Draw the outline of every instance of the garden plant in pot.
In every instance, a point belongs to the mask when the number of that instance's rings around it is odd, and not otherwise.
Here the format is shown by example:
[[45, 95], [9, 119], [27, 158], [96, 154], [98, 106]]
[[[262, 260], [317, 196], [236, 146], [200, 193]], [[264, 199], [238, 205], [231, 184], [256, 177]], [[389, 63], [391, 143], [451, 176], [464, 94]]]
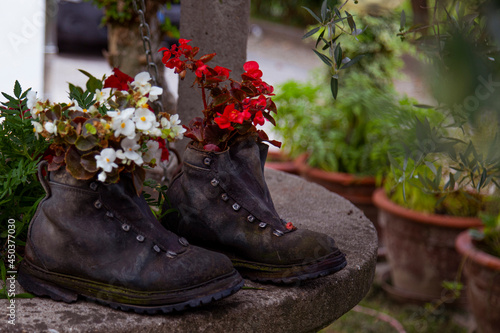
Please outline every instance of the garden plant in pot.
[[500, 326], [500, 304], [498, 301], [500, 298], [500, 214], [498, 215], [484, 215], [482, 219], [484, 223], [484, 228], [477, 230], [471, 230], [462, 232], [456, 240], [456, 248], [459, 253], [463, 255], [465, 260], [464, 269], [464, 273], [467, 278], [466, 285], [467, 298], [470, 306], [469, 307], [474, 316], [480, 333], [492, 333], [497, 331]]
[[[454, 281], [459, 269], [461, 259], [454, 246], [455, 239], [459, 233], [469, 228], [481, 225], [480, 214], [487, 213], [495, 214], [498, 209], [499, 198], [498, 193], [500, 157], [497, 147], [499, 143], [498, 128], [498, 97], [490, 91], [498, 85], [492, 80], [499, 72], [497, 63], [493, 60], [498, 52], [494, 35], [489, 33], [488, 1], [481, 1], [471, 4], [458, 1], [452, 8], [446, 8], [439, 2], [435, 3], [433, 25], [435, 29], [418, 39], [420, 51], [427, 57], [430, 68], [429, 85], [438, 104], [432, 117], [416, 119], [414, 128], [402, 128], [399, 136], [401, 140], [400, 153], [392, 156], [391, 163], [393, 172], [384, 190], [379, 190], [373, 197], [380, 210], [380, 221], [383, 227], [391, 271], [392, 287], [388, 286], [390, 292], [407, 300], [431, 301], [442, 298], [444, 281]], [[448, 285], [451, 289], [451, 299], [461, 288], [461, 281]], [[401, 35], [410, 36], [406, 30]]]
[[262, 73], [255, 61], [245, 62], [241, 82], [229, 78], [229, 70], [220, 66], [210, 67], [206, 64], [216, 55], [209, 54], [198, 57], [199, 48], [189, 45], [190, 40], [180, 39], [180, 45], [164, 50], [163, 61], [166, 67], [173, 68], [182, 80], [189, 70], [196, 74], [194, 85], [200, 89], [204, 105], [203, 116], [193, 119], [187, 127], [186, 136], [193, 139], [184, 152], [182, 172], [174, 178], [167, 192], [169, 202], [166, 207], [178, 210], [165, 217], [164, 222], [167, 228], [185, 237], [192, 243], [227, 254], [235, 266], [244, 276], [257, 281], [279, 283], [290, 283], [334, 273], [347, 265], [344, 255], [337, 247], [333, 239], [327, 235], [295, 227], [291, 222], [281, 219], [276, 211], [264, 178], [264, 165], [268, 148], [266, 142], [279, 146], [278, 142], [269, 140], [266, 133], [255, 126], [262, 126], [266, 120], [275, 123], [272, 114], [276, 112], [276, 106], [272, 100], [273, 88], [262, 80]]
[[[372, 202], [372, 194], [389, 165], [387, 153], [392, 142], [398, 138], [391, 135], [392, 127], [399, 125], [398, 116], [404, 117], [407, 122], [416, 114], [422, 111], [412, 107], [410, 99], [399, 97], [393, 87], [392, 81], [397, 75], [403, 64], [401, 56], [411, 48], [403, 45], [395, 35], [399, 27], [394, 21], [394, 16], [386, 11], [378, 17], [367, 14], [356, 16], [356, 23], [351, 15], [347, 12], [341, 16], [332, 10], [335, 19], [343, 18], [336, 28], [337, 35], [327, 42], [323, 28], [316, 30], [320, 59], [329, 67], [328, 76], [324, 72], [316, 73], [314, 82], [302, 83], [291, 81], [284, 84], [274, 99], [280, 110], [276, 118], [276, 131], [283, 140], [284, 149], [294, 158], [303, 177], [343, 196], [363, 210], [368, 218], [377, 225], [377, 211]], [[362, 59], [358, 56], [350, 60], [344, 53], [346, 49], [365, 55]], [[330, 57], [320, 52], [328, 46]], [[351, 33], [341, 35], [342, 31], [350, 29]], [[360, 27], [366, 27], [362, 34]]]
[[[133, 78], [115, 69], [114, 74], [101, 80], [83, 71], [89, 78], [85, 90], [70, 84], [70, 103], [53, 103], [37, 100], [34, 91], [21, 95], [16, 85], [15, 94], [17, 98], [9, 97], [2, 114], [12, 118], [19, 114], [24, 123], [29, 120], [32, 124], [31, 135], [50, 146], [43, 154], [43, 159], [38, 168], [38, 179], [47, 195], [40, 202], [27, 230], [24, 257], [19, 266], [17, 279], [26, 291], [42, 296], [48, 296], [57, 301], [74, 302], [79, 296], [123, 310], [133, 310], [140, 313], [170, 312], [200, 305], [236, 292], [244, 283], [229, 259], [223, 255], [190, 245], [186, 240], [163, 228], [141, 194], [146, 169], [167, 156], [165, 140], [171, 141], [181, 138], [185, 130], [179, 125], [178, 116], [165, 113], [154, 114], [147, 104], [156, 100], [163, 90], [151, 85], [149, 72], [140, 73]], [[9, 256], [9, 265], [16, 266]]]

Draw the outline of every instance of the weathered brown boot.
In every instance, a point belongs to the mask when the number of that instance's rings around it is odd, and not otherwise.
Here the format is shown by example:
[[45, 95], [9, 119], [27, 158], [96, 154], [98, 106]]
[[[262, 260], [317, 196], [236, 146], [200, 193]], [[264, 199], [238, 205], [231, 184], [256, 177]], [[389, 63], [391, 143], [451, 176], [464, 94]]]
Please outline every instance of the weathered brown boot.
[[180, 212], [167, 215], [164, 222], [167, 228], [185, 237], [194, 244], [226, 254], [243, 276], [260, 282], [289, 283], [331, 274], [343, 268], [346, 264], [345, 256], [336, 246], [334, 240], [329, 236], [304, 229], [297, 229], [280, 218], [275, 209], [264, 178], [264, 167], [268, 146], [257, 142], [257, 137], [251, 136], [236, 142], [223, 152], [209, 152], [197, 149], [191, 145], [185, 150], [183, 170], [173, 181], [167, 192], [170, 204]]
[[198, 306], [230, 295], [242, 287], [243, 280], [226, 256], [190, 245], [186, 240], [163, 228], [154, 216], [144, 199], [136, 195], [131, 179], [124, 174], [118, 183], [110, 184], [94, 181], [80, 181], [73, 178], [66, 171], [50, 172], [50, 182], [39, 176], [48, 196], [40, 203], [29, 228], [25, 257], [19, 268], [18, 282], [28, 291], [40, 296], [45, 295], [53, 299], [68, 302], [76, 301], [79, 295], [122, 310], [133, 310], [139, 313], [167, 312]]

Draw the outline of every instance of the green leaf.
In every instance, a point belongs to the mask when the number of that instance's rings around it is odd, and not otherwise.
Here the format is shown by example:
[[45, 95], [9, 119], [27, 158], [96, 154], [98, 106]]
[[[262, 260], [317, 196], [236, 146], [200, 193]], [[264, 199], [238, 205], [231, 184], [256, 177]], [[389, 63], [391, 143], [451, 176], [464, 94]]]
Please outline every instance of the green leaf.
[[91, 124], [90, 123], [86, 123], [85, 126], [86, 129], [90, 134], [95, 135], [97, 132], [96, 128]]
[[342, 53], [343, 55], [342, 49], [340, 45], [340, 43], [339, 42], [335, 48], [334, 53], [334, 58], [338, 69], [339, 68], [340, 68], [342, 60]]
[[332, 95], [335, 100], [337, 98], [338, 90], [338, 79], [332, 76], [330, 84], [331, 88]]
[[66, 170], [75, 178], [81, 180], [87, 180], [92, 178], [96, 174], [86, 171], [81, 164], [81, 156], [73, 146], [71, 146], [66, 153], [65, 158], [66, 166]]
[[349, 12], [345, 11], [345, 12], [347, 16], [347, 20], [351, 30], [351, 34], [354, 31], [356, 31], [356, 25], [352, 15]]
[[323, 37], [326, 30], [327, 29], [323, 29], [323, 30], [320, 34], [316, 42], [316, 43], [315, 47], [317, 48], [320, 41], [322, 40], [326, 43], [324, 44], [328, 44], [329, 43], [325, 41]]
[[22, 94], [22, 90], [21, 86], [17, 80], [15, 81], [14, 90], [14, 95], [18, 98], [20, 98], [21, 94]]
[[341, 67], [340, 69], [344, 69], [348, 68], [353, 65], [357, 63], [360, 59], [364, 57], [366, 55], [359, 55], [352, 59]]
[[313, 18], [317, 20], [317, 22], [322, 23], [323, 23], [321, 19], [310, 9], [306, 7], [302, 6], [302, 8], [306, 9], [313, 17]]
[[92, 93], [91, 97], [90, 97], [92, 101], [93, 97], [93, 96], [96, 90], [97, 89], [101, 90], [103, 86], [103, 83], [98, 79], [94, 77], [90, 77], [86, 84], [86, 86], [87, 90]]
[[302, 38], [303, 39], [305, 39], [313, 35], [317, 32], [318, 32], [321, 27], [317, 27], [313, 29], [306, 33]]
[[334, 7], [334, 11], [336, 16], [340, 18], [341, 18], [341, 14], [337, 7]]
[[317, 55], [324, 63], [330, 67], [333, 65], [332, 61], [325, 55], [321, 53], [314, 49], [313, 50]]
[[437, 171], [435, 165], [433, 163], [426, 161], [425, 162], [426, 166], [430, 169], [435, 176], [437, 175]]
[[327, 10], [327, 0], [324, 0], [321, 7], [321, 13], [322, 21], [324, 22], [326, 20]]
[[82, 135], [77, 138], [75, 142], [75, 146], [78, 150], [83, 151], [88, 151], [95, 147], [96, 146], [98, 141], [96, 137], [94, 136], [89, 136], [85, 138]]

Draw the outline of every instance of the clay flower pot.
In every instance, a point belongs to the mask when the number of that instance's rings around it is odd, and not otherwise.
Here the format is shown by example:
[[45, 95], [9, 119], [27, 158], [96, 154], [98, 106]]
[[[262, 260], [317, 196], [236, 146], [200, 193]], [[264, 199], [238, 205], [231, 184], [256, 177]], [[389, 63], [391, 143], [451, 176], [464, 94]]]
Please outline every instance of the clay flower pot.
[[376, 188], [376, 183], [375, 178], [366, 176], [362, 177], [346, 173], [334, 172], [330, 172], [308, 166], [306, 162], [308, 156], [305, 154], [298, 157], [295, 161], [298, 170], [301, 176], [307, 180], [318, 184], [340, 195], [350, 201], [364, 212], [364, 213], [376, 227], [379, 237], [379, 243], [382, 238], [381, 235], [382, 230], [378, 227], [378, 211], [372, 200], [372, 196]]
[[500, 258], [491, 255], [476, 248], [467, 230], [457, 236], [455, 245], [458, 252], [462, 254], [466, 259], [464, 267], [464, 273], [467, 279], [466, 284], [467, 298], [470, 305], [470, 309], [475, 317], [479, 333], [489, 333], [498, 332], [500, 325]]
[[266, 162], [265, 161], [265, 166], [269, 168], [285, 172], [296, 175], [299, 175], [299, 171], [296, 165], [292, 159], [291, 159], [285, 154], [279, 151], [269, 151]]
[[459, 233], [470, 228], [480, 226], [481, 222], [478, 218], [458, 217], [443, 215], [421, 213], [398, 205], [390, 200], [387, 196], [384, 189], [378, 189], [373, 195], [374, 203], [379, 209], [379, 221], [384, 231], [384, 242], [387, 252], [387, 256], [390, 266], [390, 274], [392, 285], [388, 291], [396, 297], [402, 300], [409, 301], [425, 302], [440, 299], [443, 291], [442, 281], [454, 281], [460, 265], [461, 257], [456, 251], [454, 246], [455, 240]]

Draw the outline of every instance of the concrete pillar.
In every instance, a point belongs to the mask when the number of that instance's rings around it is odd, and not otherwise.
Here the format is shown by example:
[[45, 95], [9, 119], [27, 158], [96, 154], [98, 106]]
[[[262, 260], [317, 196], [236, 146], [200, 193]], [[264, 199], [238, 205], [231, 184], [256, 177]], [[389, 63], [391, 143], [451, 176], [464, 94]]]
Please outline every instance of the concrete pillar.
[[[219, 65], [232, 70], [231, 77], [237, 80], [241, 79], [240, 75], [243, 71], [243, 65], [246, 59], [250, 9], [250, 0], [181, 0], [180, 37], [186, 39], [192, 39], [191, 45], [200, 47], [199, 55], [217, 53], [216, 57], [208, 64], [212, 67]], [[179, 95], [177, 109], [183, 124], [188, 124], [193, 117], [202, 116], [203, 105], [200, 90], [191, 87], [195, 77], [191, 72], [184, 79], [179, 81]], [[175, 145], [181, 154], [190, 139], [185, 139]]]

